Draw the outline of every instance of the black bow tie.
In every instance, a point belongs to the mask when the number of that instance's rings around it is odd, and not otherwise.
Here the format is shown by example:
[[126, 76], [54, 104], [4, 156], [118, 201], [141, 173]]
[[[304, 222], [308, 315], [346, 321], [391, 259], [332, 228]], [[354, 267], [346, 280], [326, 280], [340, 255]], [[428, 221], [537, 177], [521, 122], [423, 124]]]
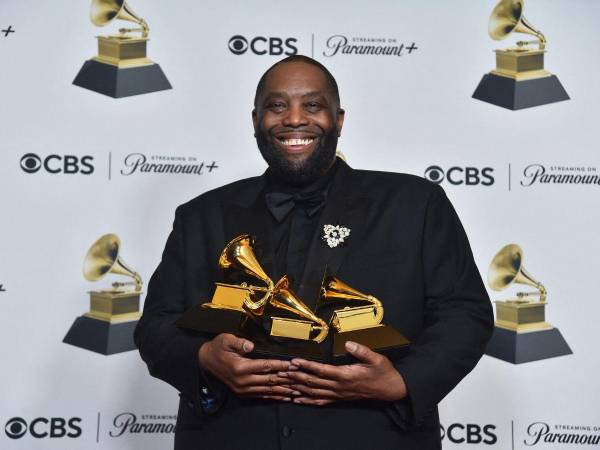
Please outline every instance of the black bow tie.
[[268, 208], [277, 221], [280, 222], [291, 212], [296, 205], [300, 205], [305, 209], [308, 216], [311, 217], [318, 212], [325, 203], [326, 196], [325, 192], [319, 191], [311, 191], [313, 192], [292, 194], [279, 192], [272, 192], [265, 195], [266, 204]]

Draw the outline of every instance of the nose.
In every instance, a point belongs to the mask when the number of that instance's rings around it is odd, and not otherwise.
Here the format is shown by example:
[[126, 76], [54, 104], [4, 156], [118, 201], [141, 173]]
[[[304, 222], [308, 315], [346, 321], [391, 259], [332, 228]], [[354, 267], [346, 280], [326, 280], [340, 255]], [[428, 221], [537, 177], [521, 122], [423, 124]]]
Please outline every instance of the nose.
[[290, 106], [286, 114], [283, 118], [282, 123], [284, 126], [295, 127], [303, 126], [308, 124], [308, 120], [301, 105], [300, 104], [296, 104]]

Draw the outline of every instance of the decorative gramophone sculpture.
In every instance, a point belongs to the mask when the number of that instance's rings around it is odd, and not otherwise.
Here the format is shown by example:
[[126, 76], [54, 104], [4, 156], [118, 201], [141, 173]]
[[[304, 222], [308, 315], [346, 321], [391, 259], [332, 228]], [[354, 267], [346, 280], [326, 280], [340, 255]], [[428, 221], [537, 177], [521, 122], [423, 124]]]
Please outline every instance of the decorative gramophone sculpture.
[[[502, 248], [494, 257], [490, 265], [488, 273], [488, 284], [490, 288], [496, 291], [504, 290], [513, 284], [522, 284], [534, 287], [537, 291], [524, 293], [518, 292], [515, 299], [496, 301], [496, 319], [494, 333], [486, 350], [486, 354], [515, 364], [560, 356], [573, 353], [558, 329], [546, 322], [545, 315], [547, 292], [544, 286], [538, 281], [533, 278], [523, 265], [523, 252], [520, 246], [512, 243]], [[538, 297], [537, 301], [530, 297]]]
[[392, 327], [382, 324], [384, 309], [382, 303], [372, 295], [365, 294], [349, 286], [337, 278], [326, 272], [321, 286], [320, 297], [317, 303], [317, 311], [328, 305], [346, 304], [342, 309], [334, 309], [329, 326], [334, 329], [332, 340], [332, 359], [346, 358], [345, 341], [353, 341], [365, 345], [377, 352], [392, 356], [396, 356], [408, 349], [409, 341]]
[[258, 280], [266, 286], [250, 285], [246, 283], [234, 284], [216, 283], [216, 289], [211, 302], [193, 307], [180, 318], [176, 323], [180, 328], [212, 334], [227, 332], [248, 337], [255, 343], [254, 355], [270, 355], [282, 358], [289, 358], [298, 356], [316, 359], [323, 359], [322, 349], [318, 346], [328, 335], [328, 325], [313, 313], [295, 294], [290, 288], [288, 279], [285, 275], [275, 285], [262, 268], [253, 252], [254, 240], [250, 235], [242, 235], [233, 239], [224, 249], [219, 260], [219, 268], [227, 270], [232, 270], [242, 273]]
[[90, 311], [77, 318], [62, 342], [107, 355], [136, 349], [133, 339], [133, 332], [140, 316], [139, 303], [142, 285], [142, 280], [138, 273], [128, 267], [119, 254], [121, 246], [120, 238], [114, 234], [106, 234], [98, 239], [89, 249], [84, 259], [83, 272], [85, 278], [89, 281], [98, 281], [109, 273], [127, 276], [135, 280], [131, 282], [114, 282], [111, 288], [90, 292]]
[[[98, 36], [98, 56], [86, 61], [73, 82], [75, 85], [116, 98], [124, 97], [169, 89], [171, 86], [159, 65], [148, 59], [146, 53], [149, 31], [149, 27], [145, 20], [138, 16], [124, 0], [92, 0], [90, 18], [93, 24], [101, 27], [107, 25], [116, 19], [137, 23], [142, 28], [119, 28], [119, 35]], [[139, 37], [132, 33], [140, 33]]]
[[[515, 47], [495, 51], [496, 55], [496, 69], [484, 76], [473, 94], [474, 98], [506, 108], [516, 110], [570, 99], [557, 77], [544, 69], [544, 58], [546, 43], [546, 37], [540, 31], [530, 24], [523, 14], [524, 0], [501, 0], [494, 9], [490, 17], [488, 31], [491, 38], [495, 40], [501, 40], [513, 33], [522, 33], [535, 36], [537, 40], [529, 41], [518, 41]], [[538, 44], [538, 49], [529, 46]]]

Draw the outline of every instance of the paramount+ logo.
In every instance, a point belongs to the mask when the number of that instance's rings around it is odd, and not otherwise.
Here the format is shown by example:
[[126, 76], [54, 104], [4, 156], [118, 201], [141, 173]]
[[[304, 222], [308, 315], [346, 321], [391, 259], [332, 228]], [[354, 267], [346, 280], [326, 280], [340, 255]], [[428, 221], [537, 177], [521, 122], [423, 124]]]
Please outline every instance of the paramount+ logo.
[[424, 177], [433, 183], [440, 184], [446, 182], [452, 185], [456, 185], [477, 186], [475, 185], [489, 186], [493, 185], [495, 181], [493, 174], [494, 170], [492, 167], [483, 167], [485, 168], [453, 166], [446, 170], [441, 167], [436, 165], [432, 165], [425, 170]]
[[13, 417], [7, 421], [5, 428], [5, 432], [8, 438], [13, 439], [19, 439], [29, 435], [36, 439], [49, 438], [77, 438], [82, 435], [81, 418], [73, 417], [68, 419], [60, 417], [53, 417], [49, 418], [43, 417], [39, 417], [32, 420], [29, 423], [24, 419], [20, 417]]
[[286, 38], [274, 37], [267, 37], [259, 36], [249, 39], [241, 35], [236, 35], [230, 38], [228, 45], [230, 51], [236, 55], [241, 55], [249, 51], [256, 55], [268, 55], [277, 56], [284, 55], [289, 56], [297, 54], [298, 50], [296, 45], [298, 39], [291, 37]]
[[20, 166], [23, 171], [29, 174], [33, 174], [40, 171], [52, 174], [76, 174], [89, 175], [94, 173], [93, 156], [88, 155], [80, 157], [75, 155], [64, 155], [52, 154], [45, 156], [41, 156], [34, 153], [27, 153], [20, 158]]
[[496, 434], [496, 426], [491, 424], [484, 425], [453, 423], [446, 428], [440, 424], [441, 438], [442, 441], [447, 440], [455, 444], [480, 444], [493, 445], [499, 441]]

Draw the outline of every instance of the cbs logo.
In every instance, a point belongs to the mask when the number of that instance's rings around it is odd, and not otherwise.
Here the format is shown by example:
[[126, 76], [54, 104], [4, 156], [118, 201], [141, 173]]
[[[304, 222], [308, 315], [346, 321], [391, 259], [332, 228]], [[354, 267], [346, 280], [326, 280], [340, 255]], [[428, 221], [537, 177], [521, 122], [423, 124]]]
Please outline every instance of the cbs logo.
[[230, 51], [236, 55], [244, 54], [249, 48], [252, 53], [259, 55], [282, 55], [284, 54], [288, 56], [297, 54], [298, 51], [296, 46], [297, 40], [296, 38], [290, 38], [284, 39], [276, 37], [268, 37], [270, 38], [259, 36], [254, 38], [249, 41], [244, 36], [236, 35], [230, 39], [228, 44]]
[[29, 153], [22, 156], [20, 161], [20, 165], [23, 171], [30, 174], [36, 173], [43, 168], [47, 172], [53, 174], [63, 173], [66, 174], [81, 174], [88, 175], [94, 173], [94, 167], [92, 164], [93, 156], [84, 156], [80, 158], [74, 155], [61, 155], [53, 154], [43, 158], [33, 153]]
[[489, 445], [497, 443], [497, 437], [495, 433], [496, 426], [489, 424], [482, 427], [476, 424], [466, 424], [454, 423], [445, 430], [443, 426], [440, 423], [441, 440], [447, 439], [453, 443], [460, 444], [466, 443], [469, 444], [478, 444], [483, 443]]
[[445, 171], [439, 166], [434, 165], [428, 167], [425, 171], [424, 177], [433, 183], [440, 184], [445, 180], [452, 185], [466, 185], [471, 186], [476, 185], [491, 186], [495, 182], [493, 175], [494, 168], [486, 167], [482, 169], [474, 167], [461, 167], [455, 166]]
[[80, 425], [82, 419], [77, 417], [66, 419], [59, 417], [55, 417], [49, 418], [39, 417], [31, 421], [29, 425], [23, 418], [15, 417], [8, 420], [5, 426], [5, 432], [8, 437], [12, 439], [20, 439], [28, 432], [35, 438], [39, 439], [48, 437], [53, 438], [60, 438], [64, 437], [75, 438], [81, 436], [82, 432]]

